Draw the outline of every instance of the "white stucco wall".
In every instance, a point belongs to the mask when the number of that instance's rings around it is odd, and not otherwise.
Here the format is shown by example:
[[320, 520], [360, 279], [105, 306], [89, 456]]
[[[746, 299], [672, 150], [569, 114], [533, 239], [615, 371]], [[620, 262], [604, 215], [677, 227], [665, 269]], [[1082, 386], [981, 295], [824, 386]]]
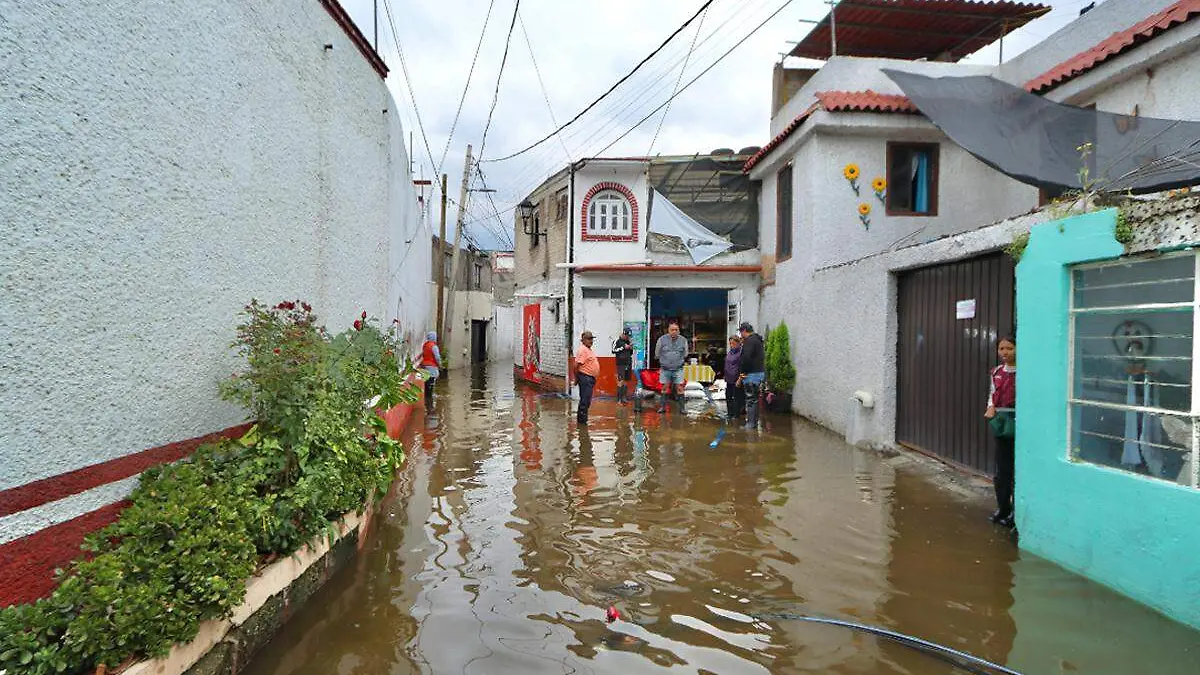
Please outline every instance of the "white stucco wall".
[[514, 345], [520, 307], [497, 305], [493, 307], [493, 316], [490, 327], [491, 331], [489, 338], [489, 361], [502, 362], [512, 362], [515, 354]]
[[1200, 20], [1177, 27], [1140, 47], [1117, 57], [1090, 72], [1047, 93], [1047, 98], [1077, 105], [1095, 104], [1098, 111], [1132, 115], [1136, 107], [1138, 116], [1172, 119], [1200, 120], [1200, 88], [1195, 85], [1195, 74], [1200, 65]]
[[[317, 0], [262, 0], [234, 3], [202, 1], [149, 7], [139, 3], [4, 3], [0, 48], [8, 56], [0, 90], [0, 286], [0, 343], [5, 347], [0, 376], [0, 490], [240, 423], [245, 413], [217, 399], [217, 382], [238, 367], [229, 346], [240, 309], [252, 296], [270, 302], [296, 297], [311, 302], [331, 331], [341, 330], [363, 309], [389, 323], [396, 316], [414, 336], [429, 323], [430, 237], [421, 228], [396, 106], [383, 81]], [[94, 508], [112, 495], [73, 509]]]

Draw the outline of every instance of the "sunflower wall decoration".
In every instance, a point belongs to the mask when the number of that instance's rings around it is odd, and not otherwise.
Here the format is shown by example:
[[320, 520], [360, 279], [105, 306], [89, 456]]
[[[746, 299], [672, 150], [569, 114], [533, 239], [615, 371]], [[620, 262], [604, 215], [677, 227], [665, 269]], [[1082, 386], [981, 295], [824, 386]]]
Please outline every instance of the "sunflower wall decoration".
[[870, 215], [872, 208], [870, 204], [866, 202], [861, 202], [858, 207], [858, 213], [860, 221], [868, 231], [870, 227]]
[[881, 204], [886, 204], [886, 195], [887, 183], [885, 177], [875, 177], [872, 182], [872, 188], [876, 196], [879, 200]]
[[843, 172], [844, 177], [848, 181], [856, 196], [860, 194], [860, 190], [858, 184], [858, 179], [860, 176], [860, 170], [857, 164], [849, 163], [844, 167]]

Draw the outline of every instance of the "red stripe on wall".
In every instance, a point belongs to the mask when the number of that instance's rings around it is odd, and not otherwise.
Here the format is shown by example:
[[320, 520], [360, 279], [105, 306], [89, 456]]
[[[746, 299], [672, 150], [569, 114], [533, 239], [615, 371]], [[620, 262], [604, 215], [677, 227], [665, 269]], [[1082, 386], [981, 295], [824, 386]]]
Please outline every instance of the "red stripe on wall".
[[0, 545], [0, 607], [32, 602], [49, 594], [55, 586], [54, 569], [65, 567], [80, 554], [80, 548], [85, 536], [114, 522], [129, 502], [123, 500], [65, 522], [44, 529], [19, 539]]
[[154, 448], [5, 490], [0, 492], [0, 517], [5, 516], [39, 506], [113, 482], [137, 475], [146, 469], [164, 463], [173, 462], [188, 456], [203, 444], [242, 436], [252, 425], [247, 423], [200, 437], [177, 442]]

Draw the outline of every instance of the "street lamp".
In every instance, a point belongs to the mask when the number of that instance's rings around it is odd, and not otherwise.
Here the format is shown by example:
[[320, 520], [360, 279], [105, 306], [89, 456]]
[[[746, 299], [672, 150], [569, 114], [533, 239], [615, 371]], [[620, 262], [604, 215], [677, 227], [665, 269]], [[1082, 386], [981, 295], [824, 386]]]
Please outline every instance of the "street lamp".
[[530, 222], [537, 207], [526, 197], [518, 206], [519, 213], [523, 224], [523, 231], [526, 235], [537, 236], [541, 235], [536, 226], [531, 231]]

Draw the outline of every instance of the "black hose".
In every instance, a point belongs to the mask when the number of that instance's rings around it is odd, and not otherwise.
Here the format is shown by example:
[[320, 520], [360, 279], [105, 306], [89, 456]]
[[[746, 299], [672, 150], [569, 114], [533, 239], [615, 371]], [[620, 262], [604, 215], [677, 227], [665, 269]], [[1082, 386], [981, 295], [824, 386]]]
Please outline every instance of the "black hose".
[[[843, 627], [871, 634], [891, 640], [913, 649], [944, 660], [977, 675], [992, 675], [997, 672], [1007, 675], [1022, 675], [1018, 672], [969, 654], [911, 636], [877, 627], [834, 619], [796, 614], [757, 615], [756, 618], [765, 618], [802, 621]], [[977, 666], [991, 669], [985, 671]]]

